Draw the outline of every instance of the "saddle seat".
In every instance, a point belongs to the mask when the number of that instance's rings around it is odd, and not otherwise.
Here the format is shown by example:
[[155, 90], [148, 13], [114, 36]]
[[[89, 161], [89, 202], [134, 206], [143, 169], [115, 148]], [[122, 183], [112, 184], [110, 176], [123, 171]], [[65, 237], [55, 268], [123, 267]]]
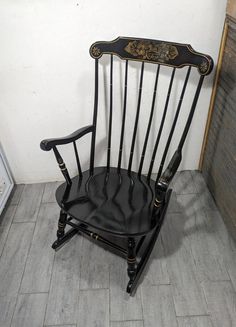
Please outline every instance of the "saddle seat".
[[97, 230], [121, 236], [140, 235], [148, 234], [155, 226], [156, 222], [152, 215], [153, 211], [153, 206], [155, 199], [155, 182], [152, 180], [148, 181], [146, 176], [142, 175], [139, 177], [137, 173], [133, 172], [130, 173], [125, 169], [110, 168], [108, 172], [106, 167], [98, 167], [94, 169], [94, 173], [91, 177], [88, 170], [84, 172], [81, 179], [77, 176], [71, 179], [72, 183], [68, 191], [66, 182], [59, 186], [56, 192], [56, 199], [61, 208], [72, 218]]

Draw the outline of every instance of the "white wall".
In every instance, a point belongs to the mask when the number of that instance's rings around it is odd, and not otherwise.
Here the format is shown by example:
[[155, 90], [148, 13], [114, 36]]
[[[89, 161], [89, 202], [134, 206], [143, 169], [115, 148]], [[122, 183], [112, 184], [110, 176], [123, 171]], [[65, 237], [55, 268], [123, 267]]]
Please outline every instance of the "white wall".
[[[226, 0], [200, 0], [196, 1], [182, 0], [117, 1], [73, 0], [0, 0], [0, 138], [16, 182], [36, 182], [62, 179], [51, 152], [42, 152], [39, 147], [40, 140], [47, 137], [66, 135], [79, 127], [90, 123], [92, 118], [94, 64], [88, 53], [89, 46], [96, 40], [111, 40], [119, 35], [143, 37], [189, 43], [198, 51], [210, 54], [216, 63], [225, 14]], [[205, 82], [204, 87], [185, 150], [186, 156], [181, 169], [197, 169], [211, 91], [213, 73]], [[84, 168], [88, 160], [88, 143], [83, 141], [80, 149]], [[69, 150], [65, 150], [70, 164], [72, 160]]]

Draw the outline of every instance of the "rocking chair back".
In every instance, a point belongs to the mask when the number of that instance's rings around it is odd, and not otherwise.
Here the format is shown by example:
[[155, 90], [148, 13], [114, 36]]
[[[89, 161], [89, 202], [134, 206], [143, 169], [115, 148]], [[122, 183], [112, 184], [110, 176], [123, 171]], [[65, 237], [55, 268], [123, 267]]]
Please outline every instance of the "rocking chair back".
[[[157, 183], [162, 173], [167, 155], [177, 123], [192, 67], [196, 68], [200, 76], [196, 89], [195, 94], [183, 132], [176, 150], [175, 155], [181, 157], [182, 150], [193, 116], [204, 78], [204, 77], [210, 73], [213, 67], [213, 59], [207, 55], [194, 51], [190, 45], [146, 39], [119, 37], [113, 41], [107, 42], [95, 42], [90, 48], [90, 54], [95, 60], [95, 93], [93, 123], [94, 129], [92, 133], [90, 167], [90, 174], [93, 175], [94, 168], [95, 148], [98, 108], [99, 82], [99, 59], [106, 54], [110, 56], [109, 89], [109, 117], [107, 145], [107, 153], [106, 168], [109, 173], [111, 162], [111, 142], [113, 126], [113, 95], [114, 91], [113, 70], [113, 57], [116, 56], [125, 62], [125, 69], [123, 91], [123, 108], [117, 164], [117, 170], [120, 171], [122, 159], [124, 142], [124, 134], [126, 125], [127, 115], [128, 80], [129, 72], [129, 63], [133, 61], [137, 61], [141, 63], [137, 106], [134, 123], [128, 163], [128, 173], [132, 172], [132, 167], [136, 140], [140, 115], [143, 86], [143, 80], [146, 64], [156, 64], [155, 80], [154, 85], [148, 123], [146, 127], [145, 135], [138, 167], [138, 175], [141, 176], [147, 149], [147, 145], [150, 138], [150, 133], [154, 115], [159, 76], [160, 74], [161, 66], [169, 66], [171, 73], [164, 108], [159, 128], [156, 132], [154, 146], [152, 150], [151, 160], [148, 166], [147, 180], [150, 180], [158, 148], [164, 128], [166, 118], [175, 75], [176, 69], [188, 66], [175, 114], [161, 158], [156, 181]], [[144, 126], [142, 125], [142, 131]]]

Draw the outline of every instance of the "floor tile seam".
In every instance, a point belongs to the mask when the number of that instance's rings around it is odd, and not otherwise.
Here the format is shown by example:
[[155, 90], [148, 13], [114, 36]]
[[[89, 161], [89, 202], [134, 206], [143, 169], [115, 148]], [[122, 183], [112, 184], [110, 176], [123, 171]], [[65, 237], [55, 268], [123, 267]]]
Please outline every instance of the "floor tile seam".
[[107, 287], [102, 287], [100, 288], [88, 288], [84, 289], [86, 288], [80, 289], [79, 290], [80, 292], [93, 291], [105, 290], [109, 290], [109, 287], [105, 288]]
[[[4, 243], [3, 246], [0, 256], [0, 261], [5, 247], [6, 241], [7, 243], [9, 233], [13, 223], [14, 217], [15, 216], [18, 205], [19, 204], [15, 205], [14, 206], [16, 207], [14, 211], [14, 212], [9, 228], [7, 232], [6, 238]], [[5, 227], [3, 224], [3, 228]]]
[[24, 295], [39, 294], [48, 294], [49, 292], [50, 291], [45, 292], [47, 291], [40, 291], [26, 292], [20, 292], [20, 290], [18, 294], [20, 295]]
[[[43, 183], [35, 183], [31, 184], [24, 184], [24, 188], [21, 194], [20, 200], [21, 199], [25, 189], [27, 185], [30, 185], [43, 184], [43, 189], [41, 193], [40, 201], [38, 206], [36, 205], [37, 212], [35, 220], [33, 221], [25, 220], [27, 221], [22, 220], [24, 221], [14, 221], [14, 218], [13, 221], [15, 223], [24, 223], [31, 222], [36, 223], [37, 221], [37, 220], [39, 213], [42, 202], [44, 191], [45, 193], [45, 185], [47, 184]], [[18, 207], [20, 203], [20, 202], [19, 200]]]
[[[23, 273], [21, 277], [21, 280], [19, 288], [17, 292], [19, 295], [22, 284], [23, 278], [25, 273], [26, 267], [28, 260], [30, 251], [32, 247], [32, 245], [34, 238], [36, 227], [37, 222], [39, 214], [42, 201], [42, 194], [41, 196], [40, 203], [37, 214], [35, 222], [31, 222], [34, 223], [34, 228], [32, 233], [32, 237], [30, 242], [27, 254], [25, 263]], [[44, 188], [45, 190], [45, 185]], [[29, 221], [28, 223], [30, 223]], [[42, 193], [43, 195], [43, 192]]]
[[[164, 286], [169, 286], [171, 291], [171, 299], [174, 311], [174, 312], [176, 319], [177, 327], [178, 325], [177, 317], [176, 313], [176, 310], [174, 298], [173, 293], [173, 285], [171, 284], [165, 285], [167, 284], [163, 285]], [[140, 291], [141, 293], [141, 304], [143, 308], [143, 297], [142, 293], [143, 289], [142, 286]], [[144, 327], [150, 327], [145, 324], [145, 318], [143, 314], [143, 323]], [[154, 286], [158, 286], [160, 285], [156, 285]]]
[[55, 256], [56, 258], [55, 251], [54, 253], [53, 260], [51, 269], [51, 273], [48, 289], [48, 294], [45, 310], [43, 322], [43, 326], [45, 325], [46, 327], [45, 323], [46, 317], [48, 306], [49, 299], [50, 293], [52, 286], [52, 280], [54, 268], [55, 260]]
[[[32, 235], [29, 246], [27, 253], [27, 254], [24, 266], [23, 272], [21, 277], [21, 281], [20, 281], [18, 290], [17, 292], [17, 296], [16, 303], [17, 304], [20, 293], [20, 288], [21, 290], [22, 283], [26, 268], [27, 263], [29, 256], [30, 250], [32, 246], [34, 236], [35, 232], [37, 219], [39, 215], [39, 210], [41, 205], [42, 199], [42, 194], [41, 196], [40, 203], [37, 214], [35, 222], [27, 222], [30, 223], [34, 223], [34, 228], [32, 234]], [[16, 305], [15, 306], [12, 317], [10, 327], [12, 326], [12, 322], [15, 312], [16, 309]], [[25, 183], [24, 190], [26, 185]], [[22, 193], [23, 195], [23, 191], [24, 191], [23, 189]], [[44, 187], [45, 189], [45, 186]], [[43, 195], [43, 192], [42, 193]]]
[[207, 314], [197, 314], [193, 315], [195, 314], [187, 315], [176, 315], [177, 318], [188, 318], [203, 317], [210, 317], [211, 319], [211, 314], [209, 313], [205, 313]]
[[119, 323], [134, 322], [144, 322], [144, 319], [127, 319], [125, 320], [110, 320], [110, 323]]

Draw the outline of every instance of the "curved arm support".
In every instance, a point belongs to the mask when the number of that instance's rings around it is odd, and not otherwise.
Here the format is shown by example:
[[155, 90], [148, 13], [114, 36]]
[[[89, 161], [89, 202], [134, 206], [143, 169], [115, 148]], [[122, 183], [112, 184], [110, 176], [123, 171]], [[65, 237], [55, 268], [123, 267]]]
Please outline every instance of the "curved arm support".
[[49, 151], [54, 147], [58, 145], [62, 145], [70, 143], [75, 141], [83, 136], [88, 133], [93, 131], [94, 130], [94, 126], [92, 125], [88, 125], [77, 130], [71, 134], [67, 136], [59, 138], [46, 139], [40, 142], [40, 148], [45, 151]]
[[161, 206], [165, 197], [165, 195], [171, 181], [176, 173], [182, 158], [182, 153], [181, 149], [178, 148], [175, 152], [167, 167], [162, 175], [158, 181], [156, 185], [156, 196], [155, 200], [154, 205], [157, 208]]

